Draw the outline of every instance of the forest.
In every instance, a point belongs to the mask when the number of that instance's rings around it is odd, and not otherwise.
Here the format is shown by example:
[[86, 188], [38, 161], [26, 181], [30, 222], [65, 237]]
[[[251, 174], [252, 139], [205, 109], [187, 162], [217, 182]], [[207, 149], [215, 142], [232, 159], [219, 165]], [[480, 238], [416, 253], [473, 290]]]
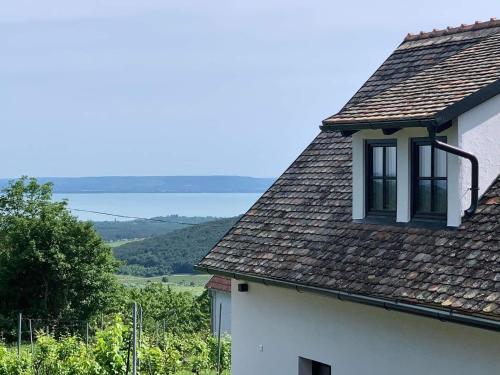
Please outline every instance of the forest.
[[175, 273], [194, 273], [193, 267], [220, 239], [234, 224], [240, 217], [233, 217], [214, 220], [176, 230], [139, 241], [130, 242], [114, 248], [114, 256], [125, 263], [119, 269], [120, 273], [138, 276], [154, 276]]
[[161, 235], [179, 229], [189, 227], [194, 224], [199, 224], [217, 219], [214, 217], [190, 217], [175, 215], [166, 216], [156, 217], [146, 220], [109, 221], [97, 221], [93, 222], [95, 229], [105, 241], [115, 241], [124, 240], [141, 239]]

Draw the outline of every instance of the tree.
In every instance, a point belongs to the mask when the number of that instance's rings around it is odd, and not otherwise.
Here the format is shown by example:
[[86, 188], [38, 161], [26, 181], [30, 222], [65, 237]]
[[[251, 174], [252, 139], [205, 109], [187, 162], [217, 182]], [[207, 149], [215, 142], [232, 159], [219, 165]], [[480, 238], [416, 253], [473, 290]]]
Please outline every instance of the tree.
[[52, 184], [39, 184], [36, 180], [24, 177], [9, 184], [0, 194], [0, 314], [8, 316], [17, 311], [21, 311], [29, 316], [54, 319], [88, 319], [109, 305], [117, 286], [114, 274], [118, 265], [112, 254], [111, 248], [107, 246], [95, 231], [91, 223], [79, 221], [67, 208], [67, 202], [52, 202]]
[[[164, 323], [168, 331], [178, 334], [183, 333], [208, 332], [210, 325], [209, 299], [206, 292], [199, 297], [195, 297], [187, 292], [176, 292], [169, 287], [155, 281], [154, 283], [149, 283], [142, 289], [134, 288], [129, 290], [129, 301], [137, 302], [143, 309], [144, 328], [152, 333], [158, 328], [162, 328]], [[130, 309], [122, 311], [124, 315], [128, 313]]]

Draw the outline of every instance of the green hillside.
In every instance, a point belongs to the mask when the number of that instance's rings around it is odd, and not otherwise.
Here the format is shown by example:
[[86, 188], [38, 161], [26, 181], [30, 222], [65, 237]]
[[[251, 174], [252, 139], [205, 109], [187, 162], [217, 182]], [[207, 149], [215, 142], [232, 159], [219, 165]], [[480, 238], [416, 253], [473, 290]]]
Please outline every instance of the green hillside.
[[217, 242], [234, 224], [239, 217], [219, 219], [173, 231], [172, 232], [138, 241], [128, 243], [114, 248], [115, 257], [127, 263], [120, 268], [120, 273], [138, 276], [155, 276], [176, 273], [193, 273], [193, 267]]
[[110, 221], [99, 221], [93, 223], [96, 230], [105, 241], [114, 241], [144, 238], [161, 235], [172, 231], [190, 226], [189, 224], [197, 224], [210, 221], [217, 219], [213, 217], [187, 217], [175, 215], [153, 218], [153, 220]]

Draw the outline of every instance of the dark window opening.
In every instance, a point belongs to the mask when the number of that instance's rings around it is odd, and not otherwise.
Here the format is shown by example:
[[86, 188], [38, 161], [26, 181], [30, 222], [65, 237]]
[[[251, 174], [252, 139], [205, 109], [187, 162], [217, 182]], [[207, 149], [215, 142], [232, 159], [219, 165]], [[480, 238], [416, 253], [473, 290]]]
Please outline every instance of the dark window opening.
[[331, 375], [331, 366], [326, 364], [305, 358], [299, 357], [299, 375]]
[[366, 144], [366, 211], [367, 215], [374, 215], [395, 216], [397, 203], [397, 163], [396, 140], [378, 140], [376, 141], [367, 141]]
[[331, 366], [319, 362], [313, 361], [312, 362], [312, 375], [331, 375]]
[[[432, 146], [430, 139], [414, 139], [412, 142], [412, 167], [413, 171], [412, 186], [412, 206], [413, 216], [417, 218], [425, 218], [442, 220], [446, 218], [447, 208], [447, 153]], [[447, 140], [442, 138], [439, 140]]]

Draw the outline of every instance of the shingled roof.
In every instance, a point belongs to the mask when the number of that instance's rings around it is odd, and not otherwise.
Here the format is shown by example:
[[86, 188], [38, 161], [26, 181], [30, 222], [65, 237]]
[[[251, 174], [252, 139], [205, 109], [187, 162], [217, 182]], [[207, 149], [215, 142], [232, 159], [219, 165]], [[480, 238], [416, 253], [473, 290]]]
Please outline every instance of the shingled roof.
[[490, 21], [414, 35], [409, 34], [401, 44], [338, 113], [323, 121], [323, 125], [332, 128], [354, 128], [368, 122], [372, 128], [378, 123], [392, 123], [426, 121], [441, 125], [476, 105], [500, 92], [500, 21], [492, 19]]
[[370, 224], [353, 222], [351, 212], [351, 138], [342, 136], [336, 132], [322, 132], [289, 168], [224, 237], [199, 264], [199, 268], [212, 273], [243, 275], [346, 292], [433, 307], [500, 320], [500, 176], [483, 196], [475, 215], [464, 220], [458, 229], [437, 229], [399, 225]]
[[229, 278], [224, 277], [215, 275], [216, 276], [212, 276], [205, 286], [208, 289], [221, 291], [227, 293], [231, 293], [231, 279]]

